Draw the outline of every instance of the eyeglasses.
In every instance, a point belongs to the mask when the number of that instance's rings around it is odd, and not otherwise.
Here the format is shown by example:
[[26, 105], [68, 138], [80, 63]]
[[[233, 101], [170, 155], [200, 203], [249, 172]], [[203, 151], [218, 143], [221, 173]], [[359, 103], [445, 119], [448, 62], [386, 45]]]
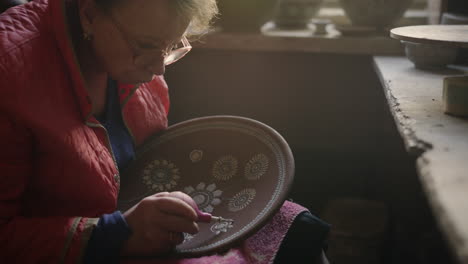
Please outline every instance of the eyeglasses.
[[123, 38], [127, 43], [133, 53], [133, 63], [137, 66], [141, 66], [145, 67], [153, 63], [162, 57], [166, 66], [176, 62], [186, 55], [192, 48], [189, 42], [185, 36], [183, 36], [180, 42], [176, 44], [169, 46], [165, 48], [158, 48], [150, 47], [152, 48], [141, 47], [124, 31], [122, 25], [116, 20], [112, 14], [107, 15], [111, 20]]

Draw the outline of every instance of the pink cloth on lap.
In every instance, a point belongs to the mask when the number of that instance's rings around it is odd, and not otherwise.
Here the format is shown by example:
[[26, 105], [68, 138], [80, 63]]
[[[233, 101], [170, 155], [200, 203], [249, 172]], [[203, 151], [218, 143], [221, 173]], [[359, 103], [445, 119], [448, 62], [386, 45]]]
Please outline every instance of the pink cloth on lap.
[[220, 255], [205, 256], [197, 258], [175, 259], [159, 259], [131, 260], [127, 259], [121, 263], [130, 264], [244, 264], [248, 263], [265, 264], [273, 263], [275, 257], [283, 239], [286, 235], [288, 230], [293, 222], [296, 216], [307, 209], [295, 203], [286, 201], [280, 209], [267, 224], [256, 233], [247, 239], [241, 246], [231, 249], [224, 254]]

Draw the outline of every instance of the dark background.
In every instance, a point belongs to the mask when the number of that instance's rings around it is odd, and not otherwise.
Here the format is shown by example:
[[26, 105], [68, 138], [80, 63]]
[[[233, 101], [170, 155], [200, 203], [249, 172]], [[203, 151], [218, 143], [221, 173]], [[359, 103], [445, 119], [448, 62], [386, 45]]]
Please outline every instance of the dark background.
[[[421, 189], [414, 165], [415, 157], [408, 155], [393, 120], [379, 80], [373, 66], [372, 56], [364, 55], [322, 54], [294, 52], [254, 52], [230, 50], [210, 50], [196, 49], [181, 61], [167, 68], [166, 79], [170, 87], [171, 107], [169, 116], [171, 124], [199, 116], [226, 114], [245, 116], [261, 121], [274, 128], [287, 140], [294, 154], [296, 167], [295, 183], [290, 195], [293, 200], [307, 207], [320, 217], [330, 201], [340, 198], [359, 198], [383, 203], [389, 210], [387, 243], [384, 248], [384, 263], [451, 263], [450, 257]], [[357, 214], [348, 221], [364, 221]]]

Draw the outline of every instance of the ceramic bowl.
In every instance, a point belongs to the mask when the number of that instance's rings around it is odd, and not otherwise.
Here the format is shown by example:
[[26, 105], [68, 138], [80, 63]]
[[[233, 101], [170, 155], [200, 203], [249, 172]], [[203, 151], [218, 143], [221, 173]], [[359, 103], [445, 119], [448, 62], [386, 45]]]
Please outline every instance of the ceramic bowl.
[[385, 28], [394, 24], [403, 16], [404, 12], [408, 9], [412, 2], [412, 0], [340, 0], [340, 3], [347, 16], [355, 26], [366, 26], [378, 28]]
[[452, 13], [444, 12], [441, 17], [441, 21], [440, 24], [454, 25], [458, 24], [459, 25], [468, 25], [468, 16], [464, 15], [461, 15]]
[[307, 27], [308, 23], [310, 22], [311, 18], [315, 16], [319, 10], [324, 0], [280, 0], [275, 16], [273, 20], [276, 26], [282, 28], [302, 28]]
[[217, 25], [221, 27], [223, 31], [230, 32], [260, 32], [260, 28], [268, 21], [272, 19], [276, 7], [278, 3], [278, 0], [221, 0], [217, 1], [219, 9], [220, 15], [217, 21]]
[[458, 49], [454, 47], [450, 47], [438, 45], [418, 43], [406, 41], [401, 41], [405, 46], [405, 53], [408, 59], [413, 62], [416, 68], [425, 69], [432, 69], [443, 68], [455, 61], [457, 55]]
[[213, 116], [189, 120], [172, 126], [162, 133], [155, 136], [146, 142], [137, 152], [137, 158], [122, 175], [118, 206], [119, 210], [125, 211], [143, 198], [158, 192], [170, 191], [181, 191], [192, 197], [202, 211], [228, 219], [233, 219], [232, 223], [221, 222], [199, 223], [200, 232], [194, 236], [186, 235], [184, 242], [176, 247], [177, 254], [187, 256], [198, 256], [221, 252], [251, 235], [263, 226], [280, 208], [286, 198], [292, 183], [294, 172], [294, 162], [291, 150], [285, 140], [272, 128], [260, 122], [247, 118], [231, 116]]

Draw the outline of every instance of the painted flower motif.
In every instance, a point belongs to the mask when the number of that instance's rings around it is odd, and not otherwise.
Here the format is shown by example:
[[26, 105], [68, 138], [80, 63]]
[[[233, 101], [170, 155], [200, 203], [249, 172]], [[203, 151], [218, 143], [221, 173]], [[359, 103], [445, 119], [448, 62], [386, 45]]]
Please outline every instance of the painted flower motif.
[[223, 233], [229, 231], [227, 230], [233, 227], [233, 222], [231, 221], [219, 221], [221, 222], [217, 222], [212, 226], [211, 226], [210, 230], [217, 235], [223, 232]]
[[219, 205], [221, 202], [220, 196], [222, 195], [222, 191], [216, 189], [216, 185], [213, 183], [206, 186], [205, 182], [200, 182], [195, 188], [191, 186], [185, 187], [184, 190], [185, 193], [192, 197], [192, 198], [197, 204], [200, 210], [210, 213], [213, 212], [215, 206]]
[[155, 160], [148, 164], [143, 171], [143, 182], [150, 190], [157, 191], [166, 191], [170, 190], [176, 186], [179, 179], [180, 179], [179, 170], [174, 164], [165, 160]]
[[238, 162], [237, 159], [230, 155], [226, 156], [224, 156], [219, 159], [214, 163], [212, 171], [214, 177], [219, 180], [227, 180], [231, 178], [236, 174], [238, 166]]
[[193, 163], [201, 161], [203, 156], [203, 151], [201, 150], [193, 150], [189, 155], [190, 159]]
[[245, 177], [250, 180], [257, 180], [266, 173], [267, 169], [268, 169], [269, 161], [267, 156], [263, 154], [257, 154], [249, 160], [245, 167]]
[[233, 212], [236, 212], [241, 210], [248, 206], [254, 198], [256, 194], [256, 190], [251, 188], [247, 188], [238, 193], [232, 198], [229, 201], [228, 205], [228, 209]]
[[195, 236], [196, 235], [192, 235], [188, 233], [183, 232], [184, 240], [182, 243], [184, 243], [188, 242], [194, 238]]

